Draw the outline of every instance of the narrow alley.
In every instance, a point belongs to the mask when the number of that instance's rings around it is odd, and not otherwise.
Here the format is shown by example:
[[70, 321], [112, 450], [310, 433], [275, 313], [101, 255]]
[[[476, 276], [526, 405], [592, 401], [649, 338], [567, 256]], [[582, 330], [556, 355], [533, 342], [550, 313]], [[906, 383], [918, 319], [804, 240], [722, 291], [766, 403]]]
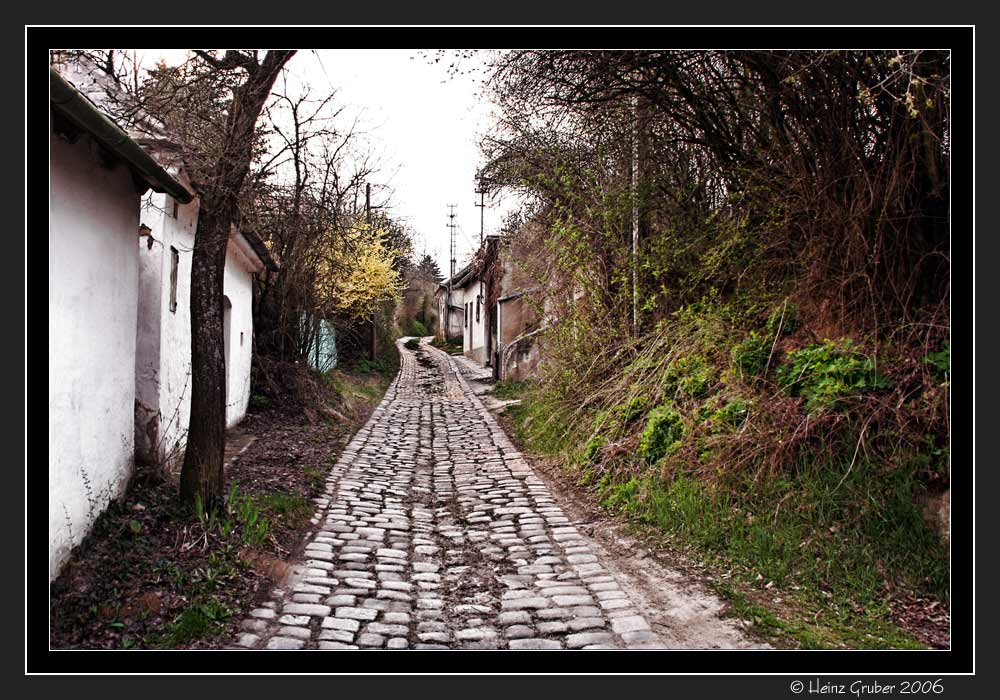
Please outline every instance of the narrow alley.
[[318, 528], [283, 588], [244, 622], [238, 646], [269, 649], [408, 648], [536, 649], [583, 648], [660, 648], [664, 645], [552, 495], [485, 408], [451, 358], [426, 344], [414, 353], [400, 344], [401, 370], [382, 403], [344, 451], [328, 478], [325, 498], [319, 500]]

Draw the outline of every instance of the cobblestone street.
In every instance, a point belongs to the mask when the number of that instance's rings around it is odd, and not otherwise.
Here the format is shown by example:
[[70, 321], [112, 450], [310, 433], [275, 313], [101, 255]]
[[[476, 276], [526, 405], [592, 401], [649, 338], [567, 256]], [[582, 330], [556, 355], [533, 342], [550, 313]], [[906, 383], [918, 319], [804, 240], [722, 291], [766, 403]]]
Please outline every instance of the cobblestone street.
[[525, 649], [663, 648], [644, 616], [595, 554], [590, 542], [577, 528], [472, 390], [453, 359], [426, 344], [417, 353], [400, 346], [401, 371], [372, 417], [347, 446], [328, 477], [324, 496], [317, 501], [316, 529], [284, 585], [243, 621], [237, 646], [260, 649]]

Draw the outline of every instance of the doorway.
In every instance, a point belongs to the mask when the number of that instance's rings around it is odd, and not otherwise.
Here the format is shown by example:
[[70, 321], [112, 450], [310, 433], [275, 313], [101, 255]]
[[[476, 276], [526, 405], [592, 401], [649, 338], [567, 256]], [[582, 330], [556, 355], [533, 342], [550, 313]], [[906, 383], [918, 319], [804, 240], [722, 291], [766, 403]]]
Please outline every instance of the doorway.
[[224, 295], [223, 300], [223, 332], [225, 368], [224, 372], [225, 382], [225, 400], [227, 413], [229, 404], [229, 394], [232, 338], [231, 337], [231, 312], [232, 306], [228, 297]]

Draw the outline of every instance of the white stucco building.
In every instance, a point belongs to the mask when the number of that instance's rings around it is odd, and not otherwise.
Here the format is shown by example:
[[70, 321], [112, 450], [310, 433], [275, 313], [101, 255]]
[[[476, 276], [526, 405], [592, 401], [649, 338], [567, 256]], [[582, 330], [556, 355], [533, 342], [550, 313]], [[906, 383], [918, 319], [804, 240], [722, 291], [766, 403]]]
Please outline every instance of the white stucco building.
[[[486, 364], [487, 354], [485, 345], [487, 321], [484, 307], [486, 303], [484, 293], [483, 284], [473, 262], [463, 268], [450, 280], [452, 307], [458, 307], [457, 311], [452, 311], [449, 324], [444, 329], [450, 328], [453, 337], [461, 333], [463, 340], [463, 354], [481, 364]], [[440, 303], [447, 299], [447, 282], [445, 283], [445, 291]]]
[[[453, 328], [459, 324], [463, 339], [463, 354], [481, 365], [492, 366], [496, 350], [495, 313], [489, 291], [490, 277], [494, 273], [500, 247], [499, 236], [487, 236], [483, 244], [473, 257], [472, 261], [439, 288], [439, 304], [443, 309], [449, 285], [451, 290], [452, 307], [458, 307], [457, 313], [452, 313], [451, 324]], [[442, 323], [442, 333], [448, 328]]]
[[437, 326], [435, 334], [445, 340], [461, 337], [464, 331], [464, 308], [462, 303], [464, 295], [459, 293], [452, 293], [450, 306], [449, 310], [449, 293], [447, 283], [441, 283], [435, 293], [435, 301], [437, 312]]
[[150, 187], [188, 202], [191, 194], [80, 93], [50, 69], [51, 110], [50, 129], [49, 312], [49, 573], [51, 581], [74, 546], [80, 542], [99, 513], [124, 489], [132, 472], [133, 456], [139, 261], [136, 243], [139, 233], [140, 195]]
[[[138, 316], [136, 333], [135, 404], [136, 458], [146, 463], [161, 465], [168, 469], [180, 466], [189, 423], [191, 396], [191, 323], [190, 312], [191, 260], [199, 208], [198, 198], [184, 205], [164, 193], [151, 193], [144, 199], [140, 215]], [[249, 400], [252, 351], [252, 304], [254, 275], [266, 268], [278, 268], [259, 239], [251, 233], [238, 231], [234, 226], [228, 246], [224, 276], [224, 333], [227, 386], [226, 426], [235, 426], [245, 415]], [[177, 180], [187, 184], [186, 174], [176, 171]], [[158, 151], [161, 163], [170, 157]]]

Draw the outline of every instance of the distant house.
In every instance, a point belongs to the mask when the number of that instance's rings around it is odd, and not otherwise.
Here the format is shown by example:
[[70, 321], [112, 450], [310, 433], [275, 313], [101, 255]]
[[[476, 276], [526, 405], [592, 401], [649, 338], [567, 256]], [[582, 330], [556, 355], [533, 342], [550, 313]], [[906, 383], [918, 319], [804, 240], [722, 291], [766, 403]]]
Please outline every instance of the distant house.
[[[498, 379], [522, 380], [530, 377], [541, 359], [540, 347], [537, 341], [542, 330], [540, 313], [532, 302], [537, 289], [522, 289], [506, 293], [498, 298], [496, 311], [498, 348], [497, 353], [498, 360], [493, 375]], [[511, 289], [506, 285], [501, 288]]]
[[445, 340], [461, 337], [464, 331], [464, 306], [460, 303], [456, 303], [457, 296], [453, 293], [449, 294], [449, 289], [447, 281], [439, 285], [435, 293], [435, 302], [437, 310], [436, 318], [437, 322], [436, 335]]
[[[189, 421], [191, 397], [191, 323], [190, 310], [191, 260], [199, 208], [198, 197], [184, 204], [163, 193], [152, 193], [144, 199], [140, 216], [139, 267], [135, 419], [137, 460], [170, 468], [176, 466], [183, 453]], [[264, 270], [277, 271], [277, 264], [256, 234], [233, 227], [227, 248], [222, 297], [226, 371], [226, 425], [231, 428], [245, 416], [249, 400], [253, 329], [252, 306], [254, 275]], [[170, 162], [169, 145], [150, 142], [161, 162]], [[188, 179], [181, 169], [171, 168], [182, 183]]]
[[49, 347], [49, 572], [50, 580], [105, 506], [123, 491], [132, 472], [134, 449], [134, 414], [139, 271], [140, 195], [150, 188], [183, 204], [191, 201], [192, 194], [81, 93], [50, 69]]
[[453, 277], [442, 285], [451, 290], [452, 305], [461, 307], [458, 314], [453, 314], [453, 319], [457, 317], [462, 323], [460, 330], [463, 340], [463, 352], [466, 356], [483, 365], [492, 366], [495, 349], [495, 339], [492, 309], [492, 299], [488, 298], [490, 288], [488, 278], [492, 273], [500, 246], [499, 236], [489, 236], [470, 262]]
[[452, 337], [462, 333], [464, 354], [478, 363], [492, 367], [495, 378], [521, 380], [531, 375], [542, 358], [537, 338], [543, 331], [543, 310], [538, 308], [537, 285], [515, 262], [514, 241], [490, 235], [470, 262], [451, 279], [442, 284], [437, 293], [443, 319], [443, 303], [450, 283], [453, 305], [458, 310], [452, 314]]

